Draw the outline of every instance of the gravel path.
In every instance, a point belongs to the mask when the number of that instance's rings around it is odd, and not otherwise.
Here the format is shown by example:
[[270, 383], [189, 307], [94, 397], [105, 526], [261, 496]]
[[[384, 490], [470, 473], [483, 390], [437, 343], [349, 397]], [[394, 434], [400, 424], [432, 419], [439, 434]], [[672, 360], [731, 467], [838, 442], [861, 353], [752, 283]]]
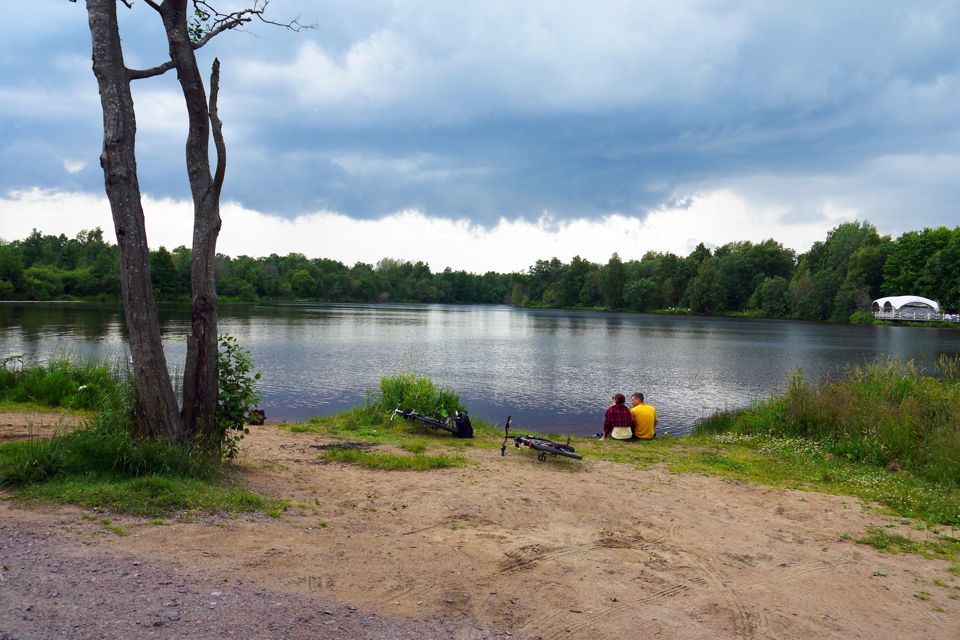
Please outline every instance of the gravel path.
[[16, 640], [62, 638], [79, 639], [188, 638], [308, 638], [315, 639], [448, 638], [458, 634], [442, 622], [420, 623], [380, 617], [331, 601], [258, 589], [230, 577], [211, 576], [196, 568], [173, 565], [122, 554], [103, 555], [102, 551], [65, 536], [51, 526], [0, 522], [0, 640]]

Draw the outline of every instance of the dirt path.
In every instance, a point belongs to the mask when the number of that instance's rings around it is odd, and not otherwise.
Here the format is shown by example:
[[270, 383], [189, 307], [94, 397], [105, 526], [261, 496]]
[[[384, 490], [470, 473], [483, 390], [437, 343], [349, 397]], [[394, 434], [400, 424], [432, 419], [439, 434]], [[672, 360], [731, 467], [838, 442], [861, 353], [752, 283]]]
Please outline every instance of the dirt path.
[[454, 631], [439, 624], [420, 624], [358, 612], [357, 607], [312, 597], [264, 589], [241, 578], [215, 576], [200, 566], [122, 552], [88, 539], [98, 533], [98, 525], [87, 523], [75, 526], [59, 517], [42, 517], [32, 523], [0, 521], [0, 555], [3, 565], [0, 589], [0, 639], [9, 640], [64, 638], [78, 639], [191, 638], [377, 640], [383, 638], [417, 639], [428, 637], [445, 637]]
[[47, 437], [56, 431], [75, 427], [81, 423], [83, 418], [67, 414], [57, 414], [33, 412], [0, 412], [0, 443], [12, 440], [26, 439], [32, 437]]
[[124, 554], [157, 564], [188, 568], [209, 581], [226, 576], [250, 588], [321, 602], [336, 601], [384, 616], [444, 627], [431, 636], [473, 639], [494, 637], [563, 638], [958, 638], [960, 583], [943, 562], [883, 553], [846, 539], [863, 535], [872, 524], [914, 537], [925, 535], [898, 520], [878, 514], [855, 499], [759, 487], [711, 478], [595, 461], [540, 463], [526, 451], [512, 451], [503, 459], [495, 448], [466, 449], [471, 466], [430, 472], [377, 472], [321, 461], [312, 446], [326, 439], [261, 427], [248, 438], [243, 463], [245, 480], [257, 491], [290, 499], [299, 505], [280, 518], [217, 519], [158, 526], [134, 519], [115, 519], [133, 532], [126, 538], [96, 531], [95, 524], [81, 522], [79, 512], [61, 509], [41, 514], [0, 506], [2, 522], [31, 524], [43, 519], [65, 539], [78, 540], [104, 558]]

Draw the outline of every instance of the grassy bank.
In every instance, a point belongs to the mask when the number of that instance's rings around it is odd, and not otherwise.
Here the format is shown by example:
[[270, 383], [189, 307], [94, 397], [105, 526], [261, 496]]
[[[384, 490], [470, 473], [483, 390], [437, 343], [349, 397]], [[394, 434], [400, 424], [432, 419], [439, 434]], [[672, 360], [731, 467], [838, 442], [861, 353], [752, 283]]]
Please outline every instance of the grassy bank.
[[790, 438], [800, 438], [814, 442], [827, 453], [852, 461], [899, 470], [951, 487], [960, 486], [960, 360], [941, 358], [938, 364], [938, 377], [923, 374], [912, 365], [894, 361], [850, 368], [843, 376], [814, 385], [797, 372], [791, 379], [786, 393], [737, 412], [720, 413], [702, 422], [697, 428], [698, 433], [732, 432], [747, 435], [767, 435]]
[[36, 406], [91, 411], [104, 409], [120, 391], [124, 375], [118, 368], [101, 361], [75, 359], [64, 355], [44, 364], [25, 366], [20, 356], [6, 357], [0, 370], [0, 403], [28, 404]]
[[64, 503], [134, 515], [153, 516], [186, 510], [237, 512], [260, 511], [274, 514], [283, 509], [283, 502], [265, 498], [226, 481], [225, 469], [218, 457], [192, 445], [173, 446], [162, 440], [132, 437], [133, 393], [125, 375], [117, 369], [94, 361], [78, 362], [62, 359], [43, 366], [21, 367], [19, 362], [0, 368], [0, 409], [28, 411], [78, 411], [88, 419], [78, 428], [46, 438], [32, 438], [0, 445], [0, 486], [16, 499], [28, 502]]

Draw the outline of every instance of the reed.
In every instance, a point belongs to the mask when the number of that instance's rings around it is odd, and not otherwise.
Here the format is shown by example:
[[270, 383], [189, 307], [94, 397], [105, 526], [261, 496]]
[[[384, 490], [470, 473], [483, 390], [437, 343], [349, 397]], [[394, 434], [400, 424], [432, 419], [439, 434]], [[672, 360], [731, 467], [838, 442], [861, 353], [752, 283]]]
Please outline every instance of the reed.
[[821, 443], [833, 454], [851, 461], [904, 470], [933, 481], [960, 487], [960, 365], [957, 358], [943, 357], [938, 361], [936, 375], [928, 375], [917, 369], [912, 362], [880, 361], [848, 368], [843, 375], [813, 385], [798, 371], [791, 376], [786, 393], [758, 403], [745, 410], [719, 413], [702, 421], [694, 431], [700, 435], [728, 431], [743, 433], [805, 438]]
[[46, 406], [85, 410], [98, 410], [106, 406], [112, 396], [116, 394], [126, 375], [119, 365], [112, 366], [106, 362], [89, 359], [82, 360], [66, 355], [62, 355], [47, 363], [25, 366], [20, 356], [6, 357], [0, 370], [0, 401], [31, 403]]

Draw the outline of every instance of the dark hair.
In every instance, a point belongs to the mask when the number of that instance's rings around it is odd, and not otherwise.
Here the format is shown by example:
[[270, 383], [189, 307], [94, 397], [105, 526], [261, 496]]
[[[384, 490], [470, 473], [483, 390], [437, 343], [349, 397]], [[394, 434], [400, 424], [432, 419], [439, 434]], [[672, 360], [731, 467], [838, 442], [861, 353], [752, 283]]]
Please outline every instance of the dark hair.
[[635, 396], [640, 402], [644, 402], [644, 397], [643, 393], [639, 392], [635, 392], [637, 393], [632, 394], [634, 398]]
[[624, 404], [626, 399], [624, 395], [620, 393], [618, 393], [613, 396], [616, 405], [617, 404]]

